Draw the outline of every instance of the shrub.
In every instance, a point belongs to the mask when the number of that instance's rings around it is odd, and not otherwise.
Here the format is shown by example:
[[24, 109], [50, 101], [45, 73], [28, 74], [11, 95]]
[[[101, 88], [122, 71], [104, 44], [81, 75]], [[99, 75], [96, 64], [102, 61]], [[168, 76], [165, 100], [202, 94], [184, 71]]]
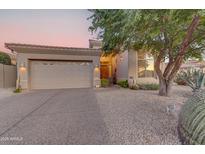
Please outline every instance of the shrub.
[[158, 90], [159, 88], [159, 84], [153, 84], [155, 83], [151, 84], [138, 84], [139, 88], [139, 89], [144, 90]]
[[205, 74], [200, 70], [186, 70], [188, 71], [183, 71], [178, 74], [177, 77], [178, 78], [185, 82], [189, 87], [191, 87], [194, 92], [200, 90], [201, 90], [204, 85], [205, 78]]
[[5, 53], [1, 52], [0, 53], [0, 63], [8, 65], [11, 65], [11, 59], [9, 55]]
[[20, 88], [15, 89], [13, 92], [16, 93], [21, 93], [22, 91], [22, 89]]
[[101, 79], [101, 87], [108, 87], [109, 85], [109, 80], [107, 79]]
[[128, 80], [120, 80], [122, 81], [118, 81], [117, 84], [118, 85], [121, 87], [126, 88], [130, 87], [129, 86], [128, 83]]

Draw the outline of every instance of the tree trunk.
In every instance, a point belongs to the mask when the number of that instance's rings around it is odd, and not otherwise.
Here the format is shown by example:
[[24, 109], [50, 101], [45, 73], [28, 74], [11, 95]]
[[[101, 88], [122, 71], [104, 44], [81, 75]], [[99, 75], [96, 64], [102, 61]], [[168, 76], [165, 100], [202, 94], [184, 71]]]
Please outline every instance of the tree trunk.
[[163, 80], [165, 79], [160, 79], [159, 87], [160, 85], [159, 90], [159, 95], [162, 96], [170, 96], [171, 84], [171, 82], [169, 81]]
[[178, 54], [174, 61], [170, 51], [169, 55], [170, 60], [163, 74], [160, 68], [160, 66], [161, 60], [162, 62], [163, 54], [166, 52], [163, 50], [161, 50], [155, 62], [155, 70], [159, 78], [159, 82], [160, 86], [159, 93], [160, 96], [169, 96], [170, 94], [171, 87], [171, 83], [173, 79], [176, 75], [182, 64], [183, 60], [188, 48], [189, 48], [193, 33], [198, 25], [199, 23], [200, 18], [199, 16], [195, 16], [192, 21], [192, 22], [189, 26], [187, 33], [182, 43]]

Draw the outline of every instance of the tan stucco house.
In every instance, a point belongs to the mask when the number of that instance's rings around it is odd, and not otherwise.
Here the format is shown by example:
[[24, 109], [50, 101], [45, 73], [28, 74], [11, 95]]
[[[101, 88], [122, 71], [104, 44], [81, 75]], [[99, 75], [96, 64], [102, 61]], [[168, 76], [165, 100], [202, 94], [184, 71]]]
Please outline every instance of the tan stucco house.
[[154, 83], [158, 82], [158, 81], [154, 72], [154, 59], [147, 54], [137, 52], [133, 51], [126, 51], [120, 54], [113, 54], [106, 56], [103, 53], [100, 48], [102, 44], [98, 41], [94, 40], [89, 40], [89, 48], [77, 48], [67, 47], [51, 46], [37, 45], [25, 44], [9, 43], [5, 43], [5, 46], [13, 52], [17, 53], [16, 62], [17, 60], [17, 87], [20, 85], [22, 89], [48, 89], [71, 88], [77, 88], [100, 87], [100, 79], [104, 78], [110, 80], [110, 82], [115, 83], [120, 80], [128, 80], [130, 84], [141, 83]]

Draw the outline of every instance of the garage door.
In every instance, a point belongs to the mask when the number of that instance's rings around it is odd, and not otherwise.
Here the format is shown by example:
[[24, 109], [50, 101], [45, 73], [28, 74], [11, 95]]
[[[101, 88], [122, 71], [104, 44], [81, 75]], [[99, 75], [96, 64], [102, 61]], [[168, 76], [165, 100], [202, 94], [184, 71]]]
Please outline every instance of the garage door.
[[50, 89], [71, 88], [84, 88], [91, 87], [92, 85], [92, 63], [90, 62], [67, 62], [61, 61], [31, 61], [31, 66], [30, 79], [31, 89]]

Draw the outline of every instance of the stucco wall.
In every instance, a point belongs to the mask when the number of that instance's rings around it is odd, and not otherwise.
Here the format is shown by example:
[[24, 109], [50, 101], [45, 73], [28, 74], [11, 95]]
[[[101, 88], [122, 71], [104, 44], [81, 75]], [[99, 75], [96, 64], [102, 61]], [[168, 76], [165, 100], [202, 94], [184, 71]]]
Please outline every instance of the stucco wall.
[[[19, 76], [20, 74], [20, 83], [22, 88], [25, 89], [29, 89], [30, 87], [30, 68], [29, 59], [43, 59], [60, 60], [89, 60], [93, 61], [93, 86], [100, 84], [100, 74], [99, 70], [95, 69], [96, 65], [98, 68], [100, 65], [99, 58], [101, 57], [97, 56], [87, 56], [69, 55], [65, 55], [47, 54], [40, 54], [22, 53], [18, 53], [17, 58], [17, 71]], [[24, 72], [20, 72], [20, 67], [21, 65], [25, 65], [26, 71]]]
[[153, 77], [147, 77], [145, 78], [137, 78], [136, 83], [141, 84], [154, 84], [152, 83], [158, 84], [159, 83], [158, 79], [157, 79]]
[[117, 58], [117, 70], [116, 75], [117, 73], [117, 78], [118, 82], [120, 80], [127, 80], [128, 78], [128, 51], [126, 51], [120, 54], [118, 54], [116, 58]]
[[16, 66], [12, 65], [6, 65], [0, 64], [0, 88], [4, 88], [15, 87], [16, 85]]
[[134, 85], [138, 83], [140, 84], [144, 83], [142, 84], [153, 83], [158, 83], [158, 79], [154, 78], [155, 77], [150, 77], [138, 78], [138, 55], [136, 51], [132, 50], [131, 49], [128, 53], [128, 79], [129, 85]]
[[136, 84], [137, 74], [137, 59], [136, 55], [137, 57], [137, 52], [133, 50], [130, 50], [128, 53], [128, 79], [129, 85], [133, 85]]
[[4, 77], [3, 68], [3, 64], [0, 64], [0, 88], [3, 88], [4, 84]]

